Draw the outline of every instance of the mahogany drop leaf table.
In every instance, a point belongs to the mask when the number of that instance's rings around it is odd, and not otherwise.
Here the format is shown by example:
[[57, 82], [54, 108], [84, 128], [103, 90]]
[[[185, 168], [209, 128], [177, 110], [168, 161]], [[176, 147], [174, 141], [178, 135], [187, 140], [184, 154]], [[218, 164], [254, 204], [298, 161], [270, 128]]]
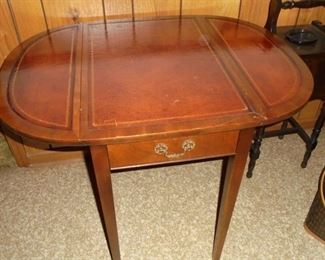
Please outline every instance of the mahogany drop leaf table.
[[235, 203], [255, 127], [272, 123], [289, 117], [307, 102], [312, 90], [313, 81], [310, 72], [297, 55], [278, 37], [257, 26], [228, 18], [205, 16], [169, 17], [153, 20], [131, 21], [117, 21], [72, 25], [42, 33], [22, 43], [7, 57], [0, 71], [0, 115], [2, 127], [16, 134], [52, 144], [89, 147], [93, 162], [95, 176], [111, 255], [114, 260], [120, 259], [119, 243], [115, 215], [111, 176], [111, 170], [143, 166], [161, 165], [202, 159], [223, 158], [223, 175], [218, 207], [212, 258], [219, 260]]

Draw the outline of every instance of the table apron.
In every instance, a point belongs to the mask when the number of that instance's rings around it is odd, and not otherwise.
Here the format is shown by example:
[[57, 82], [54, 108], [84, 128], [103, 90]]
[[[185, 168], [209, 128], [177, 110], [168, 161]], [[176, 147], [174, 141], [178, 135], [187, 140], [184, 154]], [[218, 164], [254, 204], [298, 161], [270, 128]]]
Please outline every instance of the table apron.
[[229, 132], [223, 132], [180, 137], [176, 138], [168, 138], [151, 141], [147, 141], [107, 145], [111, 169], [119, 169], [163, 164], [177, 162], [181, 162], [227, 156], [235, 154], [239, 131], [231, 131]]

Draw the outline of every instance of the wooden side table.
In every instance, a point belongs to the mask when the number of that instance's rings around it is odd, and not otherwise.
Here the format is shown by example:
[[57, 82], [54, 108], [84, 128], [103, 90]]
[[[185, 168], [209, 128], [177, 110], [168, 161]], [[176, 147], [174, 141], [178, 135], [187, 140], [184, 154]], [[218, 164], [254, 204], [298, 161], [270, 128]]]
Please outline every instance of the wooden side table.
[[283, 41], [259, 27], [232, 19], [219, 17], [190, 16], [181, 18], [175, 17], [152, 20], [84, 24], [65, 27], [35, 36], [22, 44], [9, 55], [0, 72], [0, 115], [2, 126], [9, 132], [45, 142], [68, 146], [83, 146], [90, 150], [111, 254], [114, 260], [120, 259], [119, 245], [110, 175], [113, 170], [143, 166], [161, 165], [212, 158], [223, 158], [223, 173], [218, 207], [212, 259], [219, 259], [221, 254], [240, 184], [255, 127], [276, 122], [293, 114], [307, 102], [311, 93], [313, 83], [311, 74], [305, 65]]

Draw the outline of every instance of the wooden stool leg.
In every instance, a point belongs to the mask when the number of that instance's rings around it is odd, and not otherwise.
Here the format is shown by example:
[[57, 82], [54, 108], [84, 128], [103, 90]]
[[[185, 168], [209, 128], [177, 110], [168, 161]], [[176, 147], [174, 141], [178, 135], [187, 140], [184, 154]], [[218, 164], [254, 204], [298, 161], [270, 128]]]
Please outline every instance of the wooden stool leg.
[[221, 254], [224, 243], [230, 222], [239, 189], [245, 166], [254, 131], [254, 129], [250, 129], [241, 131], [237, 145], [236, 154], [224, 160], [222, 181], [220, 187], [218, 208], [217, 213], [216, 228], [214, 240], [213, 255], [213, 260], [220, 259]]
[[106, 235], [107, 235], [111, 256], [113, 260], [120, 260], [120, 253], [119, 248], [118, 235], [115, 212], [114, 205], [113, 192], [111, 178], [111, 174], [108, 155], [107, 146], [92, 146], [90, 149], [93, 162], [94, 170], [100, 202], [104, 219]]
[[324, 101], [319, 117], [318, 117], [311, 135], [310, 143], [306, 145], [306, 152], [305, 152], [303, 160], [301, 164], [301, 167], [304, 168], [306, 167], [309, 159], [313, 150], [316, 148], [317, 144], [317, 140], [321, 131], [322, 126], [323, 127], [325, 119], [325, 103]]
[[256, 131], [256, 132], [253, 143], [251, 146], [250, 153], [250, 159], [246, 176], [248, 177], [246, 178], [250, 178], [252, 177], [254, 168], [258, 159], [260, 155], [260, 148], [264, 134], [265, 130], [265, 127], [259, 127]]

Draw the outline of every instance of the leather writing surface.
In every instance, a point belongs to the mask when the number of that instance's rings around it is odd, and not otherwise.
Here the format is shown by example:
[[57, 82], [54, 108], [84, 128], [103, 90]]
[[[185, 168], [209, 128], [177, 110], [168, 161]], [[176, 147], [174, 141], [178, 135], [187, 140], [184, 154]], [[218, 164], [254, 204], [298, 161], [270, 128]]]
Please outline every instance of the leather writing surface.
[[10, 88], [8, 89], [9, 101], [12, 107], [20, 116], [37, 125], [56, 128], [68, 129], [71, 127], [72, 117], [71, 111], [72, 105], [74, 81], [75, 75], [74, 71], [75, 67], [76, 38], [77, 28], [68, 28], [52, 33], [50, 38], [47, 36], [43, 37], [26, 48], [18, 62], [17, 67], [12, 76], [10, 82]]
[[247, 108], [228, 76], [224, 71], [218, 59], [210, 49], [195, 23], [192, 19], [184, 19], [181, 23], [177, 20], [166, 20], [107, 24], [107, 32], [103, 24], [90, 25], [88, 35], [90, 72], [89, 85], [89, 96], [91, 125], [95, 127], [102, 126], [114, 127], [125, 124], [150, 123], [159, 121], [184, 120], [246, 111]]
[[229, 50], [247, 74], [251, 82], [268, 106], [273, 106], [290, 99], [298, 92], [301, 85], [299, 72], [296, 68], [294, 63], [261, 32], [255, 30], [248, 26], [243, 25], [238, 26], [234, 23], [227, 21], [223, 21], [214, 19], [210, 19], [211, 24], [215, 27], [216, 33], [219, 33], [229, 47]]

